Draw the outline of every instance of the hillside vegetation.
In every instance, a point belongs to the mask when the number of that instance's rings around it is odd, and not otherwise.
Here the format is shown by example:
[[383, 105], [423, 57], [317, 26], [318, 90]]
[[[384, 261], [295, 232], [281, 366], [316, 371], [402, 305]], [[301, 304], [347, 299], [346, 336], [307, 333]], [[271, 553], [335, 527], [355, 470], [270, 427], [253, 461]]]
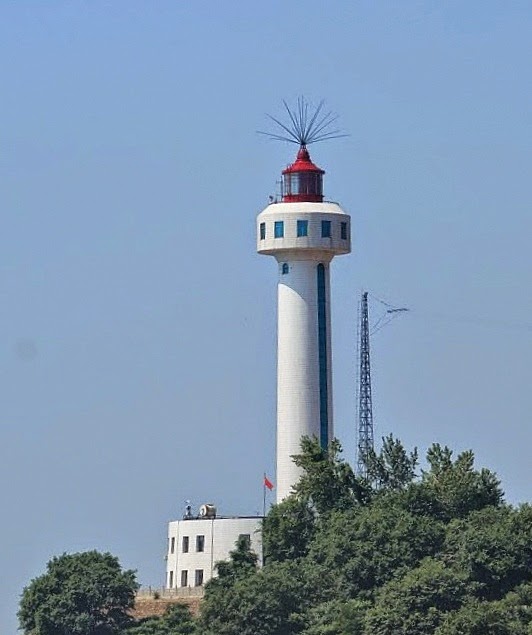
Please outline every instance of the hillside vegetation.
[[[244, 542], [237, 543], [229, 561], [218, 564], [218, 577], [208, 583], [199, 618], [194, 618], [182, 607], [173, 608], [167, 615], [128, 625], [118, 624], [115, 630], [68, 631], [69, 635], [103, 635], [111, 632], [144, 635], [532, 635], [532, 506], [513, 507], [505, 503], [500, 484], [495, 475], [487, 469], [475, 469], [473, 452], [467, 451], [454, 458], [450, 449], [434, 444], [427, 452], [427, 470], [419, 470], [417, 452], [408, 453], [399, 441], [391, 437], [384, 439], [382, 450], [367, 459], [368, 478], [357, 477], [341, 456], [341, 448], [336, 441], [324, 452], [315, 440], [303, 439], [301, 454], [295, 458], [304, 473], [292, 496], [270, 510], [262, 526], [266, 566], [257, 570], [257, 559]], [[63, 630], [46, 631], [27, 628], [37, 622], [21, 621], [26, 635], [63, 635]], [[22, 619], [29, 614], [23, 597]]]
[[305, 472], [292, 497], [272, 508], [264, 523], [265, 568], [256, 571], [240, 545], [234, 553], [230, 564], [220, 569], [220, 577], [208, 585], [198, 631], [207, 635], [532, 635], [532, 508], [526, 504], [516, 509], [504, 503], [500, 482], [488, 469], [475, 470], [473, 452], [463, 452], [454, 459], [450, 449], [435, 444], [427, 451], [427, 467], [419, 476], [417, 452], [407, 453], [400, 442], [391, 437], [385, 439], [380, 454], [369, 457], [367, 480], [358, 479], [340, 455], [340, 445], [335, 441], [325, 453], [314, 440], [305, 439], [297, 462]]

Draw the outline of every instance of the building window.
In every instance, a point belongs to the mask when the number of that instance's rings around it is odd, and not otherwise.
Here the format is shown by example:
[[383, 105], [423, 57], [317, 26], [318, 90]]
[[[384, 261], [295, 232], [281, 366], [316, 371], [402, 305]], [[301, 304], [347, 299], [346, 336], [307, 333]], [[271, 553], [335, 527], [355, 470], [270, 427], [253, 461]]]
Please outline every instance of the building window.
[[197, 536], [196, 537], [196, 552], [204, 552], [205, 540], [205, 536], [203, 535], [199, 535]]
[[304, 237], [308, 235], [308, 221], [306, 220], [297, 220], [297, 236], [300, 237]]
[[284, 236], [284, 222], [282, 221], [275, 221], [274, 226], [274, 237], [277, 238], [283, 238]]
[[347, 238], [347, 223], [345, 222], [341, 222], [341, 239], [346, 240]]
[[187, 536], [183, 536], [182, 541], [182, 552], [184, 553], [188, 553], [189, 551], [189, 537]]
[[169, 588], [173, 588], [173, 571], [170, 571], [169, 573], [169, 577], [168, 584]]
[[322, 220], [321, 223], [321, 231], [322, 237], [331, 237], [331, 221], [326, 220]]
[[181, 573], [181, 587], [187, 587], [188, 585], [188, 570], [182, 570]]
[[283, 275], [285, 275], [289, 273], [289, 267], [288, 263], [283, 263], [281, 269], [282, 276]]
[[203, 585], [203, 570], [195, 570], [195, 586], [198, 587]]
[[266, 237], [266, 225], [263, 221], [261, 224], [260, 222], [260, 240], [264, 240]]
[[239, 537], [239, 542], [243, 542], [246, 546], [249, 549], [251, 545], [251, 535], [249, 534], [240, 534]]
[[172, 555], [175, 551], [175, 537], [173, 537], [171, 539], [170, 552]]

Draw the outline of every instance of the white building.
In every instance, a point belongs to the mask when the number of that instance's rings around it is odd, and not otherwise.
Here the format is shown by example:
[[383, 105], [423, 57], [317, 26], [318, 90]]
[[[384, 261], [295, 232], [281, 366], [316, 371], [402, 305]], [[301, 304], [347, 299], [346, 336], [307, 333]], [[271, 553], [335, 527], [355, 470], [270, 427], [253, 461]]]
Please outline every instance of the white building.
[[[215, 512], [205, 513], [196, 518], [191, 516], [180, 520], [170, 522], [168, 528], [168, 540], [166, 588], [201, 587], [217, 574], [215, 566], [217, 562], [228, 559], [230, 552], [234, 550], [236, 541], [242, 536], [249, 540], [250, 548], [258, 555], [258, 565], [262, 565], [261, 517], [218, 517]], [[200, 513], [206, 508], [212, 508], [212, 506], [202, 506]]]
[[350, 218], [337, 203], [324, 202], [322, 184], [323, 171], [312, 163], [306, 146], [302, 143], [295, 162], [283, 171], [282, 202], [271, 204], [257, 216], [257, 253], [274, 256], [278, 263], [278, 353], [277, 376], [277, 503], [288, 496], [301, 475], [291, 457], [300, 452], [301, 436], [316, 436], [324, 449], [333, 437], [331, 328], [330, 297], [330, 263], [335, 255], [346, 254], [351, 251]]

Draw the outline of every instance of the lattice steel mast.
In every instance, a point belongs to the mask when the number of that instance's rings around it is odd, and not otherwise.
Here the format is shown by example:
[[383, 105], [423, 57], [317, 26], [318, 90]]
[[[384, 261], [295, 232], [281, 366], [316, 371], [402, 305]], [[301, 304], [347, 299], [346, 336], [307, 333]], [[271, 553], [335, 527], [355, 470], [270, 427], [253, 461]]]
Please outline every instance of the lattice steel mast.
[[374, 436], [372, 402], [370, 356], [370, 340], [368, 306], [368, 293], [363, 291], [360, 305], [359, 328], [359, 340], [358, 363], [359, 361], [357, 392], [358, 424], [357, 469], [359, 475], [365, 477], [367, 473], [365, 459], [370, 451], [374, 449]]

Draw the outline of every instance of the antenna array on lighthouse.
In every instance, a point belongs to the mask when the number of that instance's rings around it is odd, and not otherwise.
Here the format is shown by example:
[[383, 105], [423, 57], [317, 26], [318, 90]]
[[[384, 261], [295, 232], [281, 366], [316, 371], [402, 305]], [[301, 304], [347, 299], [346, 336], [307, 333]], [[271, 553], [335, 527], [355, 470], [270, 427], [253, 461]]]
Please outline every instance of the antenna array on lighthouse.
[[295, 107], [290, 107], [287, 102], [283, 100], [284, 109], [288, 115], [288, 119], [284, 121], [271, 115], [267, 115], [270, 120], [276, 124], [278, 131], [274, 132], [256, 131], [272, 139], [293, 143], [305, 147], [313, 143], [348, 136], [339, 129], [332, 128], [339, 116], [330, 111], [324, 110], [325, 101], [321, 100], [315, 108], [303, 97], [299, 97]]

